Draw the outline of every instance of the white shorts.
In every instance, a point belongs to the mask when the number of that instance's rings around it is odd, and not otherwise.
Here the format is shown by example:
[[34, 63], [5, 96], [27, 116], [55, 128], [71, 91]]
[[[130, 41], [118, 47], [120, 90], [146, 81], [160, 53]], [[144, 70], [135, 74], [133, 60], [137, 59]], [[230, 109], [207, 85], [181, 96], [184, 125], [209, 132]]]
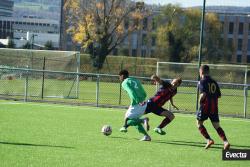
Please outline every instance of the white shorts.
[[130, 106], [127, 111], [125, 115], [126, 118], [132, 118], [130, 119], [136, 118], [140, 118], [145, 112], [147, 105], [147, 103], [143, 104], [145, 105], [141, 105], [137, 104], [139, 105]]

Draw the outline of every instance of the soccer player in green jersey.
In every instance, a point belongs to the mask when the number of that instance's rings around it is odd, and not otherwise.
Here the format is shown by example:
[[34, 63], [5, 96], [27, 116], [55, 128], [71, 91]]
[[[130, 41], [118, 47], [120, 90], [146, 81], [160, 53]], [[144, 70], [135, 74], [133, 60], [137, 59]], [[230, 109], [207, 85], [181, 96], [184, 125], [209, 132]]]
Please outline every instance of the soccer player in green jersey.
[[142, 125], [143, 123], [148, 131], [149, 127], [148, 123], [149, 119], [147, 118], [139, 119], [143, 115], [147, 105], [144, 101], [146, 97], [146, 93], [139, 80], [135, 79], [136, 78], [129, 77], [129, 72], [126, 70], [121, 70], [119, 74], [119, 78], [122, 83], [122, 87], [128, 94], [131, 101], [131, 103], [125, 115], [125, 125], [119, 130], [122, 132], [127, 132], [127, 127], [130, 126], [135, 126], [138, 130], [138, 131], [144, 135], [144, 137], [140, 140], [143, 141], [151, 141], [151, 138], [147, 133]]

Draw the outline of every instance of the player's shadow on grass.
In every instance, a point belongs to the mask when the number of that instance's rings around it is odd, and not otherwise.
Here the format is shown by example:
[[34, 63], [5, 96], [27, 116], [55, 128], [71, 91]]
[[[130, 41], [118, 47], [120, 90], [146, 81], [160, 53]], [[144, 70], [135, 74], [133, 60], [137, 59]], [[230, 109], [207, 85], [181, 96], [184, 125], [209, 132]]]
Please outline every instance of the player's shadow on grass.
[[[231, 144], [231, 147], [229, 148], [236, 148], [234, 149], [239, 148], [245, 148], [250, 149], [250, 146], [244, 145], [239, 145]], [[196, 142], [182, 141], [173, 141], [176, 142], [180, 142], [191, 143], [192, 144], [194, 143], [205, 144], [201, 142]], [[217, 145], [218, 146], [222, 146], [222, 144], [213, 144], [216, 146]]]
[[134, 138], [123, 137], [117, 136], [109, 136], [107, 137], [117, 139], [130, 140], [138, 140], [140, 139]]
[[51, 145], [37, 144], [24, 143], [10, 142], [6, 142], [0, 141], [0, 144], [13, 145], [22, 146], [37, 147], [48, 147], [59, 148], [70, 149], [74, 149], [74, 147], [62, 146], [55, 145]]
[[[154, 142], [161, 143], [170, 144], [177, 145], [186, 146], [199, 147], [203, 147], [203, 149], [206, 143], [202, 142], [198, 142], [186, 141], [161, 141], [158, 140]], [[250, 146], [236, 145], [232, 144], [230, 148], [235, 148], [233, 149], [241, 148], [245, 148], [250, 149]], [[221, 144], [215, 144], [210, 148], [221, 149], [223, 148], [223, 145]]]
[[[154, 139], [150, 142], [157, 143], [167, 144], [176, 145], [185, 146], [198, 147], [205, 148], [203, 147], [207, 144], [205, 142], [201, 142], [185, 141], [181, 141], [175, 140], [171, 141], [155, 140]], [[250, 146], [242, 145], [238, 145], [232, 144], [230, 148], [238, 149], [243, 148], [250, 149]], [[137, 138], [131, 138], [115, 136], [109, 136], [110, 138], [114, 138], [126, 140], [140, 140]], [[217, 149], [221, 149], [223, 148], [223, 144], [215, 144], [217, 143], [213, 144], [211, 148]]]
[[109, 136], [109, 138], [119, 139], [126, 140], [134, 140], [139, 141], [141, 139], [139, 138], [131, 138], [127, 137], [113, 136]]
[[[204, 148], [205, 144], [205, 143], [200, 142], [196, 142], [182, 141], [167, 141], [157, 140], [152, 142], [161, 143], [173, 145], [186, 146], [195, 147], [199, 147]], [[212, 147], [212, 148], [217, 149], [222, 149], [222, 146], [217, 144], [214, 144]]]

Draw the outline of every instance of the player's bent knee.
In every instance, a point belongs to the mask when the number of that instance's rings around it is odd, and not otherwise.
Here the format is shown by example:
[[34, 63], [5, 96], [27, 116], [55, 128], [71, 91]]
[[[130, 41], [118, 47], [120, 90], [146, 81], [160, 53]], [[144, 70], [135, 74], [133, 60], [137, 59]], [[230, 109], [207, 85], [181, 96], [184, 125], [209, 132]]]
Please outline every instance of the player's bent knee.
[[203, 122], [197, 121], [197, 127], [199, 128], [203, 126]]
[[173, 115], [172, 113], [171, 116], [170, 114], [168, 118], [172, 121], [175, 117], [174, 113]]
[[213, 127], [216, 129], [220, 128], [220, 125], [217, 121], [216, 123], [212, 123]]

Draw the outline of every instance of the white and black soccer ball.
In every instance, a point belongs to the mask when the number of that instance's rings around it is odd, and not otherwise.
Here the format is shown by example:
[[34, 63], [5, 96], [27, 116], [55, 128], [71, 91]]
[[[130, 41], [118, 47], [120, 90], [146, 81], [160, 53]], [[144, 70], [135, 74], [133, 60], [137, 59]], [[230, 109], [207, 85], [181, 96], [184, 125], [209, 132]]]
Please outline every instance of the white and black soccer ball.
[[105, 135], [107, 136], [111, 135], [112, 131], [112, 127], [109, 125], [104, 125], [102, 128], [101, 132]]

